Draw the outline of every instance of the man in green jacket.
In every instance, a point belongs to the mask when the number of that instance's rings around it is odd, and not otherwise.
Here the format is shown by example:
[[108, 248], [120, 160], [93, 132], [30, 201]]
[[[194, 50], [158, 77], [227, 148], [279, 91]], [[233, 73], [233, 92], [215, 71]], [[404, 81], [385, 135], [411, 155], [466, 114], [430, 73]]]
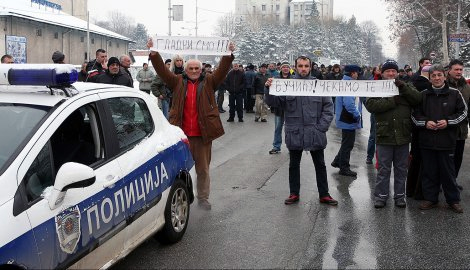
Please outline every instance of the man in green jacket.
[[398, 80], [398, 64], [393, 60], [387, 60], [382, 66], [382, 79], [388, 80], [395, 79], [395, 84], [399, 90], [399, 95], [391, 97], [380, 97], [368, 98], [365, 105], [368, 110], [373, 113], [376, 119], [376, 137], [377, 151], [378, 171], [374, 193], [375, 197], [374, 208], [383, 208], [389, 196], [389, 188], [392, 163], [394, 168], [394, 192], [395, 206], [402, 208], [406, 208], [405, 193], [405, 185], [407, 176], [407, 172], [409, 149], [409, 144], [411, 141], [411, 127], [412, 129], [411, 114], [412, 108], [418, 105], [421, 100], [421, 95], [413, 86]]

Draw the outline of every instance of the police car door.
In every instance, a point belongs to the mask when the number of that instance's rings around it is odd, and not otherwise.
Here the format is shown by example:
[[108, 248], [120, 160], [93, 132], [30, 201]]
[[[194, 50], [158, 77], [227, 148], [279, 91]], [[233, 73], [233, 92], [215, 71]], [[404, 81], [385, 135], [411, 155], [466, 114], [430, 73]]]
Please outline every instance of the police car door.
[[[132, 247], [137, 239], [145, 238], [157, 224], [157, 219], [158, 215], [154, 215], [150, 220], [145, 219], [147, 211], [153, 208], [161, 199], [162, 185], [160, 183], [161, 178], [169, 179], [164, 165], [162, 169], [162, 162], [161, 157], [157, 157], [157, 150], [159, 146], [149, 138], [153, 136], [158, 128], [155, 124], [149, 109], [151, 105], [156, 106], [156, 104], [148, 105], [142, 97], [140, 93], [134, 93], [114, 91], [107, 93], [99, 93], [103, 100], [107, 102], [109, 110], [114, 126], [113, 130], [116, 134], [118, 142], [120, 155], [116, 159], [120, 166], [123, 173], [124, 189], [128, 214], [127, 242], [125, 247]], [[163, 215], [161, 217], [163, 221]]]
[[[64, 268], [84, 257], [95, 264], [87, 265], [87, 268], [95, 268], [112, 259], [120, 251], [116, 248], [122, 245], [123, 240], [117, 237], [113, 237], [125, 223], [127, 213], [124, 207], [120, 181], [121, 177], [121, 171], [116, 161], [107, 159], [106, 138], [103, 137], [98, 95], [90, 95], [74, 101], [61, 110], [31, 150], [30, 154], [23, 162], [18, 172], [18, 178], [24, 184], [28, 199], [27, 211], [36, 240], [42, 265], [36, 268]], [[55, 176], [60, 166], [67, 162], [76, 162], [90, 166], [94, 171], [96, 179], [93, 185], [82, 188], [72, 188], [67, 190], [62, 202], [54, 209], [50, 208], [47, 186], [53, 185]], [[39, 170], [52, 170], [52, 182], [47, 183], [35, 174]], [[105, 242], [112, 237], [114, 243], [112, 247], [107, 249], [107, 253], [94, 258], [97, 249], [102, 249], [102, 245], [109, 245], [111, 241]], [[44, 199], [40, 198], [41, 191], [44, 195]]]

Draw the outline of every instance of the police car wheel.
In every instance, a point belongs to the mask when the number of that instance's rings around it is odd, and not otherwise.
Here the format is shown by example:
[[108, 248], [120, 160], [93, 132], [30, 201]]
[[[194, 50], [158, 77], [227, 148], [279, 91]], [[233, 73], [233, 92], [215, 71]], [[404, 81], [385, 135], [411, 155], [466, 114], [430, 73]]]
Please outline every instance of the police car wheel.
[[183, 180], [178, 179], [171, 188], [170, 192], [165, 209], [165, 224], [161, 231], [157, 232], [157, 240], [164, 244], [170, 244], [178, 242], [183, 236], [186, 230], [189, 219], [190, 205], [188, 191], [186, 186]]

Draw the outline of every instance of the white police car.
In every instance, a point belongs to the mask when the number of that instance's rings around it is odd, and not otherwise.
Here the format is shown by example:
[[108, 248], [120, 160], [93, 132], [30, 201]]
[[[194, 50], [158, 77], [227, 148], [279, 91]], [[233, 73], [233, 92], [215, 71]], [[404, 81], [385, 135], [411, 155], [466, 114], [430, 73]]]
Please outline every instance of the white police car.
[[0, 268], [84, 268], [89, 269], [106, 268], [125, 256], [140, 243], [156, 232], [159, 239], [169, 244], [181, 239], [187, 227], [191, 203], [194, 199], [192, 179], [195, 179], [194, 162], [190, 153], [188, 141], [181, 129], [168, 123], [150, 96], [134, 89], [112, 85], [81, 83], [70, 85], [77, 77], [77, 72], [72, 65], [0, 65], [0, 200]]

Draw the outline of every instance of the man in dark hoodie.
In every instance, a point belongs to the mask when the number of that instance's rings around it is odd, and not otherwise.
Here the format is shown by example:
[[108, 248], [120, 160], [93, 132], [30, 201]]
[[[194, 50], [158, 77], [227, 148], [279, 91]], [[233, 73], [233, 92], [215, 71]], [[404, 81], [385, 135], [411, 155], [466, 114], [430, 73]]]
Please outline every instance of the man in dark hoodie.
[[236, 110], [239, 122], [243, 122], [243, 96], [245, 88], [245, 75], [242, 69], [238, 63], [234, 63], [232, 70], [228, 74], [225, 80], [225, 84], [226, 88], [229, 93], [229, 117], [227, 122], [233, 122], [235, 115]]
[[97, 75], [95, 82], [98, 83], [112, 84], [125, 86], [132, 87], [132, 82], [128, 75], [124, 73], [120, 70], [120, 64], [119, 59], [115, 57], [111, 57], [108, 61], [107, 66], [109, 67], [108, 68], [104, 74]]
[[96, 59], [92, 60], [93, 61], [88, 62], [86, 69], [88, 73], [88, 76], [86, 81], [93, 82], [95, 81], [97, 75], [103, 74], [107, 68], [106, 61], [107, 63], [107, 52], [103, 49], [98, 49], [96, 52]]

